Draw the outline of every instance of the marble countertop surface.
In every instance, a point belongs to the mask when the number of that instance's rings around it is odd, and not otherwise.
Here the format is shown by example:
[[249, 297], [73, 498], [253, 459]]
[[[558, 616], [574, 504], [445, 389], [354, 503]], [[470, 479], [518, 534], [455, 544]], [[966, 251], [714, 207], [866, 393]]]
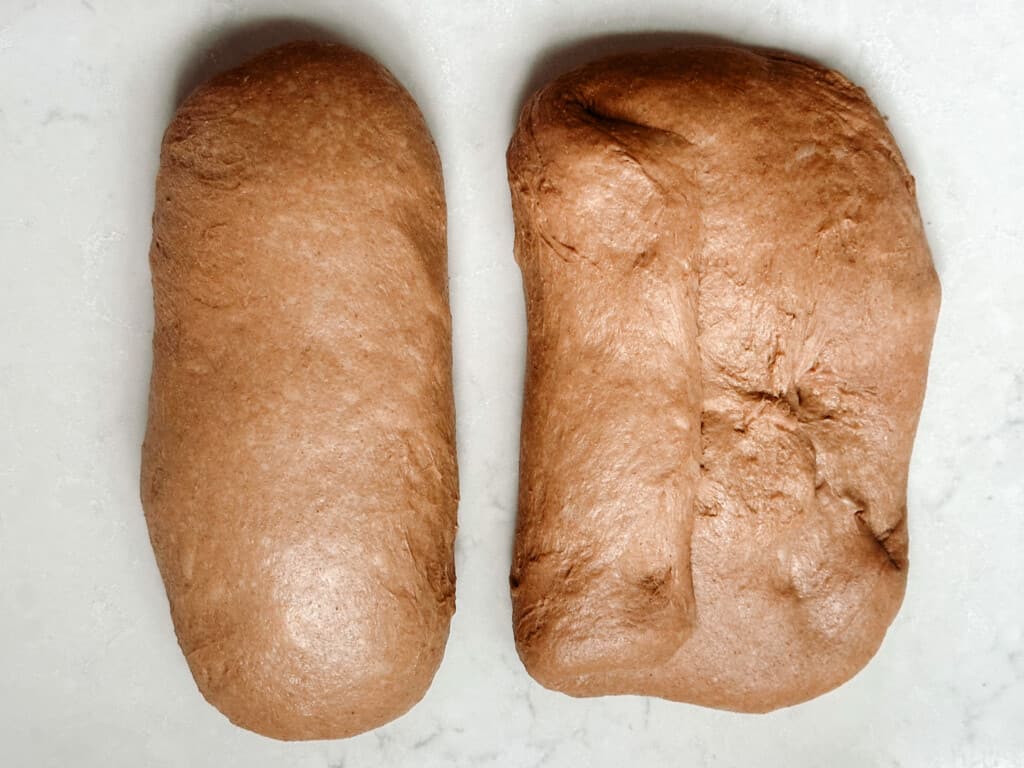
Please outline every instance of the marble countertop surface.
[[[771, 0], [357, 1], [178, 0], [171, 2], [5, 0], [0, 7], [0, 766], [100, 767], [605, 766], [989, 766], [1024, 766], [1024, 70], [1019, 52], [1024, 10], [1020, 2], [935, 3], [931, 10], [905, 10], [882, 0], [833, 4]], [[504, 153], [520, 103], [530, 86], [593, 55], [678, 40], [680, 34], [707, 34], [806, 53], [842, 70], [867, 89], [885, 115], [918, 181], [919, 199], [943, 287], [943, 303], [909, 489], [912, 565], [906, 601], [879, 654], [853, 682], [810, 703], [763, 716], [739, 715], [639, 697], [576, 700], [542, 689], [525, 674], [513, 647], [507, 578], [514, 521], [524, 330], [521, 282], [515, 265]], [[457, 549], [458, 605], [445, 660], [425, 700], [387, 727], [346, 741], [284, 744], [234, 728], [199, 696], [176, 644], [138, 499], [139, 451], [145, 419], [152, 316], [147, 254], [159, 140], [178, 98], [202, 78], [267, 45], [312, 33], [327, 31], [374, 54], [406, 84], [424, 110], [443, 157], [450, 216], [450, 262], [462, 499]]]

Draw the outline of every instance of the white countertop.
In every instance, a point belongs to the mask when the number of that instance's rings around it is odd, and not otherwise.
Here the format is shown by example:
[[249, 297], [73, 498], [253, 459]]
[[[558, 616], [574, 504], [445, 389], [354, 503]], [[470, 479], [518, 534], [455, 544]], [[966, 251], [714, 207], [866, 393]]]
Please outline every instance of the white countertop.
[[[1024, 187], [1023, 4], [935, 2], [945, 10], [899, 11], [883, 0], [847, 4], [674, 0], [291, 2], [32, 2], [5, 0], [0, 9], [0, 766], [181, 766], [185, 767], [492, 766], [1024, 766]], [[822, 59], [865, 87], [886, 115], [918, 181], [919, 198], [943, 286], [943, 304], [910, 484], [912, 563], [907, 600], [876, 659], [853, 682], [808, 704], [764, 716], [744, 716], [638, 697], [574, 700], [538, 687], [514, 654], [507, 580], [514, 518], [524, 332], [520, 276], [514, 263], [504, 152], [525, 87], [591, 56], [652, 41], [618, 33], [682, 31], [786, 48]], [[139, 449], [144, 428], [152, 320], [147, 250], [159, 140], [179, 95], [204, 75], [248, 52], [302, 33], [302, 22], [316, 24], [378, 57], [408, 86], [426, 115], [444, 160], [450, 216], [450, 260], [462, 500], [457, 550], [458, 608], [444, 662], [427, 697], [405, 717], [377, 731], [346, 741], [284, 745], [235, 728], [200, 697], [178, 650], [138, 499]]]

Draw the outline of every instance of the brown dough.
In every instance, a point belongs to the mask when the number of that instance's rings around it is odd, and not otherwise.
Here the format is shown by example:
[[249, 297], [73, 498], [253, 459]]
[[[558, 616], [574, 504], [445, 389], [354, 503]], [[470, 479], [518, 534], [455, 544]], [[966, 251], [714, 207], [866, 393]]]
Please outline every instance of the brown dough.
[[605, 59], [549, 83], [525, 105], [508, 157], [516, 230], [516, 255], [524, 278], [529, 335], [521, 453], [520, 509], [511, 579], [517, 648], [530, 673], [545, 686], [574, 695], [645, 694], [740, 711], [764, 711], [810, 699], [846, 681], [874, 655], [902, 600], [907, 572], [906, 482], [939, 302], [939, 288], [916, 206], [912, 178], [882, 120], [864, 93], [838, 74], [795, 57], [725, 48], [694, 48]]
[[274, 49], [199, 88], [180, 108], [164, 137], [158, 180], [151, 259], [156, 320], [148, 429], [143, 449], [142, 496], [154, 551], [166, 586], [179, 642], [202, 694], [238, 725], [280, 739], [338, 738], [366, 731], [401, 715], [423, 696], [441, 660], [454, 607], [453, 544], [457, 499], [443, 188], [437, 153], [415, 103], [387, 71], [363, 54], [339, 46], [304, 43]]

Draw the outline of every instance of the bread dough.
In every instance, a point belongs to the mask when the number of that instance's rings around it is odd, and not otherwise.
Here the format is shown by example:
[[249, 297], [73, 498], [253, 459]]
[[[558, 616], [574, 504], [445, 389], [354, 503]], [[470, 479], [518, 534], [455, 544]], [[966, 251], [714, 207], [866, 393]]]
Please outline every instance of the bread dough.
[[404, 713], [424, 694], [441, 660], [454, 607], [453, 544], [457, 499], [443, 188], [439, 158], [417, 106], [390, 74], [368, 56], [340, 46], [305, 43], [276, 48], [202, 86], [180, 108], [164, 137], [157, 187], [151, 260], [155, 306], [154, 363], [142, 472], [142, 500], [181, 648], [203, 695], [238, 725], [280, 739], [342, 738], [376, 727]]
[[739, 711], [764, 711], [810, 699], [848, 680], [874, 655], [902, 600], [907, 572], [906, 482], [939, 302], [939, 287], [916, 206], [913, 181], [885, 124], [864, 93], [834, 71], [793, 56], [720, 47], [700, 47], [606, 59], [554, 80], [525, 105], [508, 156], [516, 231], [516, 256], [524, 276], [529, 336], [521, 453], [520, 509], [511, 579], [517, 648], [530, 673], [544, 685], [573, 695], [646, 694]]

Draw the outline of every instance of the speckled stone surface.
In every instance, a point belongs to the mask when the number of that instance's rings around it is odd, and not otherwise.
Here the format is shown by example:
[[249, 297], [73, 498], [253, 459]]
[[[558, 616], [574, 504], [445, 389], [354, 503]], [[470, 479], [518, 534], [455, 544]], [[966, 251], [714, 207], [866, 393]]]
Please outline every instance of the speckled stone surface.
[[[1024, 478], [1024, 259], [1024, 160], [1022, 66], [1016, 52], [1024, 9], [1010, 2], [906, 11], [875, 1], [833, 9], [809, 2], [488, 2], [294, 2], [283, 21], [279, 2], [135, 4], [86, 0], [79, 2], [8, 2], [0, 11], [0, 614], [0, 765], [61, 766], [125, 765], [214, 767], [701, 765], [732, 766], [1016, 766], [1024, 763], [1024, 558]], [[515, 508], [525, 325], [521, 279], [512, 256], [512, 220], [503, 155], [526, 91], [595, 56], [678, 41], [672, 31], [715, 35], [815, 56], [865, 87], [887, 121], [917, 181], [918, 199], [944, 293], [909, 486], [911, 560], [906, 600], [876, 658], [849, 684], [807, 704], [762, 716], [740, 715], [633, 696], [576, 701], [532, 683], [514, 652], [508, 586]], [[424, 701], [391, 725], [351, 740], [283, 745], [236, 728], [201, 698], [178, 649], [138, 500], [139, 452], [144, 428], [153, 320], [147, 254], [160, 136], [180, 96], [198, 81], [264, 46], [311, 34], [332, 35], [368, 51], [396, 74], [421, 107], [441, 153], [446, 182], [461, 496], [457, 607], [444, 661]]]

